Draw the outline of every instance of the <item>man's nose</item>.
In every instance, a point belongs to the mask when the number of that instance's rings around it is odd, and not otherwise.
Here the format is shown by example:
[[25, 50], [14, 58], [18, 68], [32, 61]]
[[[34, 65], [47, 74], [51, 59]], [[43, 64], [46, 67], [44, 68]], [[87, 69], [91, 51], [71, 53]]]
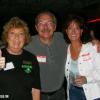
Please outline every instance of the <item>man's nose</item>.
[[45, 23], [44, 26], [44, 28], [48, 28], [48, 23]]

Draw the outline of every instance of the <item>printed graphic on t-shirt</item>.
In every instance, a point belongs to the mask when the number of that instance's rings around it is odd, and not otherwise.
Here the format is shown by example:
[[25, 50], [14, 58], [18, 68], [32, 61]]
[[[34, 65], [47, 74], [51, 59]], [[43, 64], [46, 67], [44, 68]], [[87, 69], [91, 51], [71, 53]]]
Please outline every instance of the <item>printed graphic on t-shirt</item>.
[[28, 74], [32, 72], [32, 63], [27, 61], [23, 61], [22, 68], [24, 72]]

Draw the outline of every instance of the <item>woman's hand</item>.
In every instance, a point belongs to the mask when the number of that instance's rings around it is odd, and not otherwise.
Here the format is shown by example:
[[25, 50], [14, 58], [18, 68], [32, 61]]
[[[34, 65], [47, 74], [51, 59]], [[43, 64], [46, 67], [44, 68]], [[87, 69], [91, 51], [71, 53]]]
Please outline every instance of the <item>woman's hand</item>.
[[87, 80], [85, 76], [77, 75], [75, 79], [75, 85], [80, 86], [81, 86], [86, 83], [87, 83]]
[[3, 69], [5, 66], [5, 57], [2, 57], [2, 51], [0, 49], [0, 69]]

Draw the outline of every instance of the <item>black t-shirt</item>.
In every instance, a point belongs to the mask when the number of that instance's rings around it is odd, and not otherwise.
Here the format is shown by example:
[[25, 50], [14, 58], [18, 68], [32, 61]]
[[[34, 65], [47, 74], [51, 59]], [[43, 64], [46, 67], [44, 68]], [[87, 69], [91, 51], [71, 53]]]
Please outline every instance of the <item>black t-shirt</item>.
[[24, 52], [20, 55], [15, 55], [9, 54], [5, 48], [3, 49], [2, 50], [3, 57], [7, 58], [6, 59], [6, 64], [5, 69], [1, 70], [0, 73], [0, 94], [1, 98], [5, 98], [4, 100], [9, 98], [9, 100], [32, 100], [32, 96], [31, 92], [32, 88], [35, 88], [40, 89], [40, 81], [39, 66], [35, 56], [25, 50], [22, 51]]

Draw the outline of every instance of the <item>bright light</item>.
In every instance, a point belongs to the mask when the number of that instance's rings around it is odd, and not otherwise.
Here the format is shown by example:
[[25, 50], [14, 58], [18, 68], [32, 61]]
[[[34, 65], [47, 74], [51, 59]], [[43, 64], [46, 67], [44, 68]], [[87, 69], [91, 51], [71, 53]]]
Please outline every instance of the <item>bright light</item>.
[[100, 18], [96, 18], [98, 19], [94, 19], [87, 22], [88, 23], [100, 22]]

